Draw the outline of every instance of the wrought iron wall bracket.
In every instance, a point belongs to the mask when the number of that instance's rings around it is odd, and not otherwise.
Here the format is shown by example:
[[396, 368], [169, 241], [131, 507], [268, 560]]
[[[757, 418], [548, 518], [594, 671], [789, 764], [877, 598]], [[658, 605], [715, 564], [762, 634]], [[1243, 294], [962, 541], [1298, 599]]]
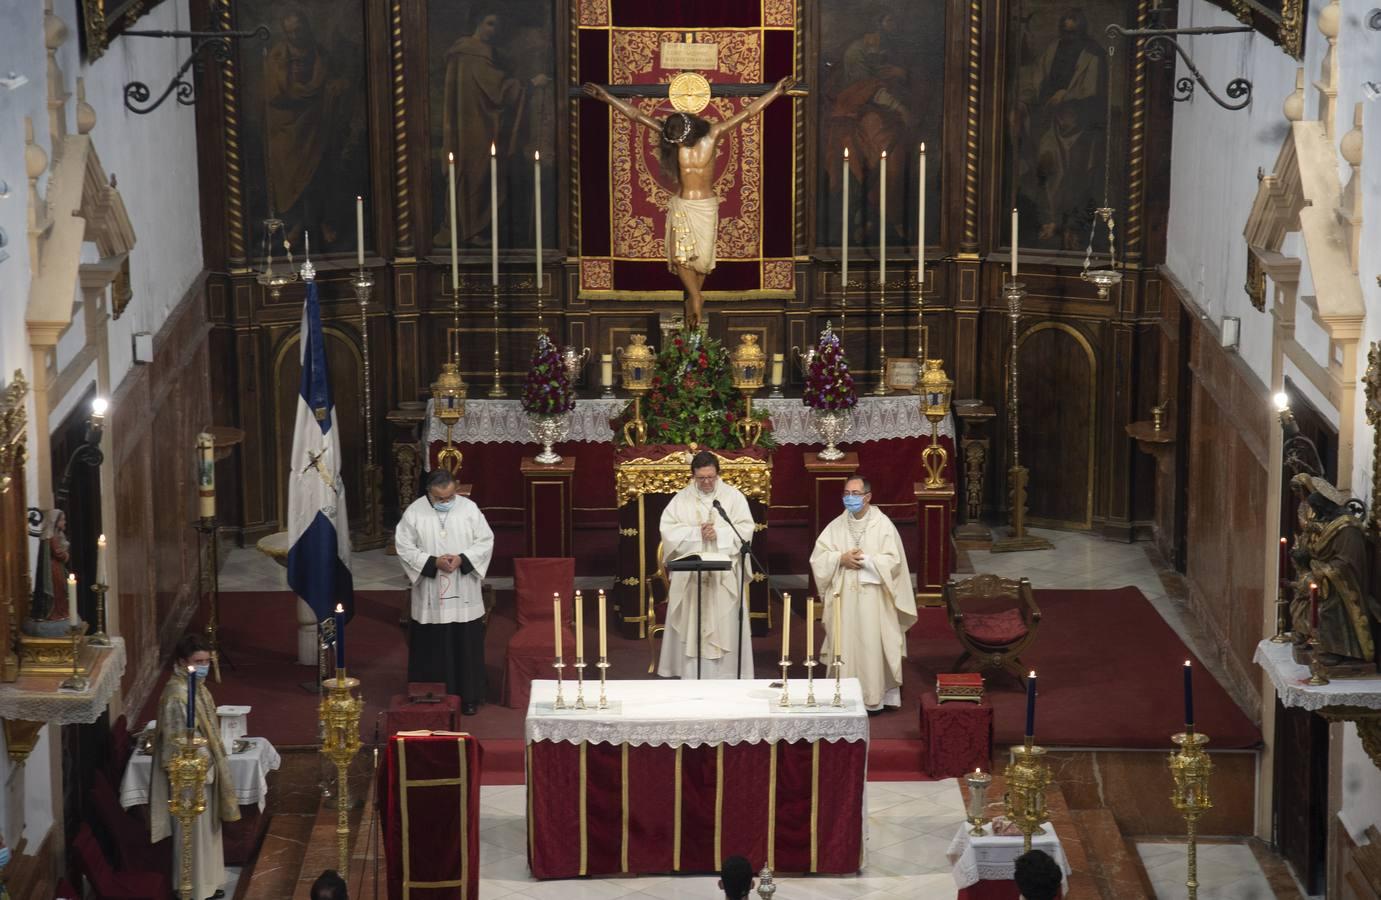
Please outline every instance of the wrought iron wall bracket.
[[[179, 68], [166, 88], [150, 104], [151, 90], [146, 83], [139, 81], [128, 82], [124, 87], [124, 104], [131, 112], [142, 115], [153, 112], [175, 91], [177, 103], [189, 106], [195, 104], [195, 90], [191, 81], [186, 78], [188, 71], [196, 64], [199, 69], [203, 51], [209, 49], [212, 60], [222, 63], [229, 59], [236, 41], [252, 38], [268, 41], [271, 35], [266, 24], [249, 31], [227, 31], [223, 30], [203, 31], [131, 30], [122, 32], [122, 36], [133, 37], [188, 39], [192, 40], [192, 52]], [[212, 3], [212, 20], [220, 20]]]
[[1233, 103], [1220, 97], [1207, 82], [1189, 55], [1175, 38], [1182, 36], [1250, 33], [1255, 30], [1249, 26], [1200, 27], [1173, 29], [1154, 28], [1128, 29], [1113, 23], [1106, 30], [1109, 40], [1109, 54], [1112, 55], [1115, 38], [1123, 37], [1144, 41], [1146, 58], [1151, 61], [1163, 61], [1172, 50], [1187, 67], [1192, 76], [1182, 76], [1176, 80], [1174, 100], [1180, 102], [1190, 99], [1193, 95], [1195, 82], [1222, 108], [1231, 111], [1243, 110], [1251, 103], [1252, 82], [1242, 77], [1233, 78], [1224, 89], [1228, 99], [1241, 102]]

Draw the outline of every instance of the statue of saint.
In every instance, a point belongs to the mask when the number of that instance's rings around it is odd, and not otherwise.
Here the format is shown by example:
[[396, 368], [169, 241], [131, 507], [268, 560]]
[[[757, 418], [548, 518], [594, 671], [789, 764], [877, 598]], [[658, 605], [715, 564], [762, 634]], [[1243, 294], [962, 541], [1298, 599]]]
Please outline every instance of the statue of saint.
[[686, 289], [685, 327], [692, 330], [699, 326], [703, 308], [702, 288], [706, 277], [715, 267], [715, 243], [717, 235], [719, 198], [714, 189], [714, 164], [721, 137], [747, 119], [761, 112], [794, 85], [794, 80], [788, 76], [738, 113], [721, 122], [713, 122], [688, 112], [675, 112], [660, 122], [628, 103], [611, 96], [602, 86], [588, 83], [583, 86], [586, 94], [607, 104], [626, 117], [660, 133], [660, 155], [663, 171], [678, 187], [668, 203], [666, 237], [669, 270], [679, 277]]
[[[1293, 555], [1300, 575], [1292, 610], [1293, 629], [1298, 639], [1305, 635], [1314, 639], [1312, 661], [1331, 677], [1375, 675], [1377, 659], [1376, 634], [1381, 618], [1381, 606], [1370, 590], [1371, 543], [1353, 503], [1324, 479], [1303, 473], [1292, 478], [1292, 487], [1304, 497], [1299, 514], [1301, 528]], [[1319, 593], [1317, 630], [1313, 629], [1309, 584], [1317, 584]]]

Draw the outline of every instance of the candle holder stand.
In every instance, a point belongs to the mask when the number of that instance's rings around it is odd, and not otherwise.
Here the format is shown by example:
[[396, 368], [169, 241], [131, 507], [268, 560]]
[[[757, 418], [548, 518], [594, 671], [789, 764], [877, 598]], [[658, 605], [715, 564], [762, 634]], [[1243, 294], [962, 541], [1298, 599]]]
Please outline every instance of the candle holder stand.
[[886, 382], [886, 367], [887, 361], [886, 338], [887, 292], [885, 282], [879, 284], [880, 310], [880, 327], [879, 364], [877, 384], [871, 393], [875, 396], [887, 396], [889, 392]]
[[106, 648], [113, 645], [106, 632], [106, 621], [105, 596], [109, 586], [100, 583], [91, 585], [91, 589], [96, 595], [96, 632], [88, 636], [87, 641], [88, 646]]
[[1286, 593], [1286, 588], [1282, 586], [1277, 590], [1276, 611], [1276, 633], [1270, 640], [1274, 643], [1290, 643], [1294, 637], [1286, 625], [1289, 620], [1289, 603]]
[[558, 655], [555, 659], [553, 667], [556, 671], [557, 688], [553, 708], [559, 710], [568, 708], [563, 695], [563, 670], [567, 665], [564, 661], [562, 656]]
[[1208, 785], [1212, 764], [1204, 748], [1210, 740], [1207, 736], [1193, 731], [1190, 725], [1185, 732], [1173, 735], [1170, 740], [1180, 748], [1170, 754], [1168, 762], [1174, 782], [1174, 792], [1171, 798], [1175, 808], [1185, 817], [1187, 833], [1187, 888], [1189, 900], [1197, 900], [1197, 820], [1213, 807]]
[[1310, 657], [1309, 664], [1310, 676], [1306, 683], [1312, 686], [1320, 686], [1329, 684], [1330, 680], [1323, 665], [1319, 659], [1318, 640], [1316, 634], [1309, 638]]
[[976, 771], [966, 776], [966, 780], [970, 790], [970, 798], [967, 821], [972, 826], [969, 832], [970, 836], [982, 836], [984, 832], [984, 826], [988, 820], [985, 814], [987, 802], [987, 792], [991, 784], [992, 775]]
[[600, 684], [600, 694], [598, 704], [598, 709], [608, 709], [608, 704], [606, 690], [606, 679], [607, 671], [610, 666], [607, 656], [601, 656], [596, 665], [599, 670]]
[[348, 770], [360, 747], [360, 720], [363, 702], [352, 693], [360, 684], [359, 679], [347, 677], [345, 667], [337, 667], [335, 678], [324, 680], [320, 714], [323, 737], [321, 752], [334, 763], [337, 771], [337, 822], [338, 872], [349, 872], [349, 795]]
[[807, 670], [807, 696], [805, 704], [808, 708], [815, 708], [819, 706], [814, 692], [814, 684], [813, 669], [820, 664], [815, 657], [808, 657], [804, 664]]
[[204, 539], [208, 541], [209, 564], [210, 568], [208, 616], [205, 631], [210, 650], [212, 673], [216, 682], [221, 683], [221, 672], [220, 665], [222, 658], [219, 642], [219, 564], [218, 525], [215, 516], [203, 516], [198, 519], [196, 527]]
[[835, 652], [831, 665], [835, 671], [835, 682], [833, 698], [831, 702], [831, 706], [838, 708], [843, 706], [841, 690], [842, 680], [842, 669], [843, 661], [841, 656]]
[[499, 309], [499, 285], [493, 284], [492, 291], [493, 337], [494, 342], [493, 359], [493, 383], [488, 393], [488, 398], [499, 399], [506, 397], [506, 393], [501, 383], [500, 360], [499, 329], [500, 314]]
[[80, 672], [81, 638], [86, 627], [84, 623], [69, 627], [69, 633], [72, 646], [72, 674], [59, 684], [61, 689], [79, 692], [86, 691], [89, 686], [89, 680]]
[[583, 657], [577, 657], [576, 661], [573, 666], [576, 672], [577, 688], [577, 696], [574, 704], [574, 708], [580, 710], [588, 709], [583, 694], [583, 671], [586, 665]]
[[789, 670], [791, 662], [785, 655], [778, 661], [782, 671], [782, 689], [778, 704], [781, 707], [785, 708], [790, 706], [789, 690]]
[[1046, 790], [1051, 780], [1048, 766], [1042, 762], [1046, 749], [1033, 744], [1032, 739], [1028, 734], [1024, 745], [1012, 748], [1012, 753], [1015, 758], [1006, 771], [1007, 788], [1004, 797], [1005, 814], [1023, 833], [1023, 852], [1030, 852], [1033, 835], [1046, 833], [1042, 825], [1048, 818], [1046, 806]]
[[207, 743], [205, 738], [197, 736], [194, 729], [187, 729], [183, 740], [179, 741], [176, 756], [168, 762], [168, 775], [170, 783], [169, 813], [180, 822], [182, 835], [179, 864], [178, 893], [182, 900], [194, 900], [192, 874], [192, 842], [190, 838], [194, 820], [206, 810], [205, 780], [211, 760], [203, 752]]
[[1009, 281], [1003, 285], [1003, 295], [1007, 302], [1010, 337], [1008, 387], [1008, 415], [1011, 435], [1012, 465], [1008, 472], [1008, 481], [1011, 522], [1010, 536], [993, 541], [992, 552], [1007, 552], [1052, 549], [1054, 544], [1043, 538], [1027, 534], [1025, 524], [1029, 471], [1020, 464], [1019, 447], [1019, 380], [1018, 361], [1020, 317], [1026, 292], [1023, 282]]
[[376, 460], [374, 442], [374, 409], [372, 399], [372, 371], [368, 314], [368, 308], [375, 282], [370, 272], [362, 267], [357, 269], [350, 283], [359, 305], [361, 346], [363, 369], [363, 411], [366, 457], [363, 473], [362, 492], [364, 530], [353, 535], [352, 544], [356, 550], [376, 549], [389, 543], [392, 533], [383, 526], [383, 470]]

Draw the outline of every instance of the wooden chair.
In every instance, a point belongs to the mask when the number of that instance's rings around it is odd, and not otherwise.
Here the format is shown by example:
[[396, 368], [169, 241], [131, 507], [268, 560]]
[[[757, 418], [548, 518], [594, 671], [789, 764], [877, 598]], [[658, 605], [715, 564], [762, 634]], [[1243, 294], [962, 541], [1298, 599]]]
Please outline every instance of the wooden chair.
[[950, 580], [944, 585], [943, 594], [948, 620], [964, 651], [954, 665], [957, 672], [972, 658], [977, 658], [981, 669], [1000, 668], [1022, 679], [1027, 672], [1019, 656], [1034, 640], [1043, 615], [1036, 603], [1030, 581], [1024, 577], [1018, 581], [985, 574], [958, 581]]

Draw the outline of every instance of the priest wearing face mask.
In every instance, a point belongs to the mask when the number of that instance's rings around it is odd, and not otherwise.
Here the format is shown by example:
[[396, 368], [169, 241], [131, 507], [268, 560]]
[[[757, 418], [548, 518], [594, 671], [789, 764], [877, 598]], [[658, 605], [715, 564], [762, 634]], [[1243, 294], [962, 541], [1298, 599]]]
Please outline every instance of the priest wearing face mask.
[[[859, 678], [866, 706], [871, 713], [901, 705], [902, 662], [906, 651], [906, 633], [917, 617], [914, 589], [900, 537], [892, 520], [871, 504], [871, 488], [868, 479], [855, 475], [845, 482], [843, 497], [844, 512], [827, 526], [817, 540], [809, 560], [816, 584], [823, 596], [823, 622], [827, 636], [820, 658], [830, 659], [837, 645], [843, 658], [842, 676]], [[841, 634], [833, 634], [836, 601], [842, 604], [839, 616]]]
[[[222, 840], [222, 822], [239, 821], [240, 813], [226, 749], [222, 744], [216, 706], [205, 683], [211, 660], [210, 647], [203, 635], [192, 632], [181, 637], [174, 650], [173, 671], [160, 698], [154, 745], [150, 797], [151, 842], [156, 843], [172, 835], [173, 885], [179, 885], [183, 840], [192, 841], [192, 895], [184, 900], [206, 900], [218, 894], [226, 880]], [[178, 744], [185, 742], [188, 702], [188, 670], [195, 672], [196, 695], [194, 712], [197, 736], [206, 740], [202, 753], [210, 759], [205, 788], [206, 808], [185, 834], [179, 820], [169, 814], [170, 781], [167, 767], [178, 754]]]
[[[659, 521], [663, 558], [666, 562], [711, 551], [733, 558], [732, 569], [699, 573], [704, 584], [697, 586], [696, 572], [671, 572], [668, 596], [667, 617], [658, 670], [659, 676], [690, 678], [753, 678], [753, 666], [748, 609], [740, 600], [740, 565], [747, 563], [738, 555], [739, 541], [734, 530], [746, 540], [752, 539], [754, 525], [748, 501], [741, 491], [720, 479], [718, 458], [709, 451], [699, 451], [691, 461], [692, 481], [672, 498]], [[698, 664], [696, 634], [698, 596], [700, 641]], [[739, 653], [740, 628], [743, 652]]]
[[450, 472], [439, 467], [428, 477], [426, 494], [413, 502], [404, 513], [394, 534], [398, 558], [411, 583], [411, 623], [409, 627], [409, 682], [445, 682], [448, 693], [461, 696], [463, 714], [474, 715], [486, 692], [482, 582], [493, 554], [494, 534], [477, 505], [456, 493], [458, 486]]

